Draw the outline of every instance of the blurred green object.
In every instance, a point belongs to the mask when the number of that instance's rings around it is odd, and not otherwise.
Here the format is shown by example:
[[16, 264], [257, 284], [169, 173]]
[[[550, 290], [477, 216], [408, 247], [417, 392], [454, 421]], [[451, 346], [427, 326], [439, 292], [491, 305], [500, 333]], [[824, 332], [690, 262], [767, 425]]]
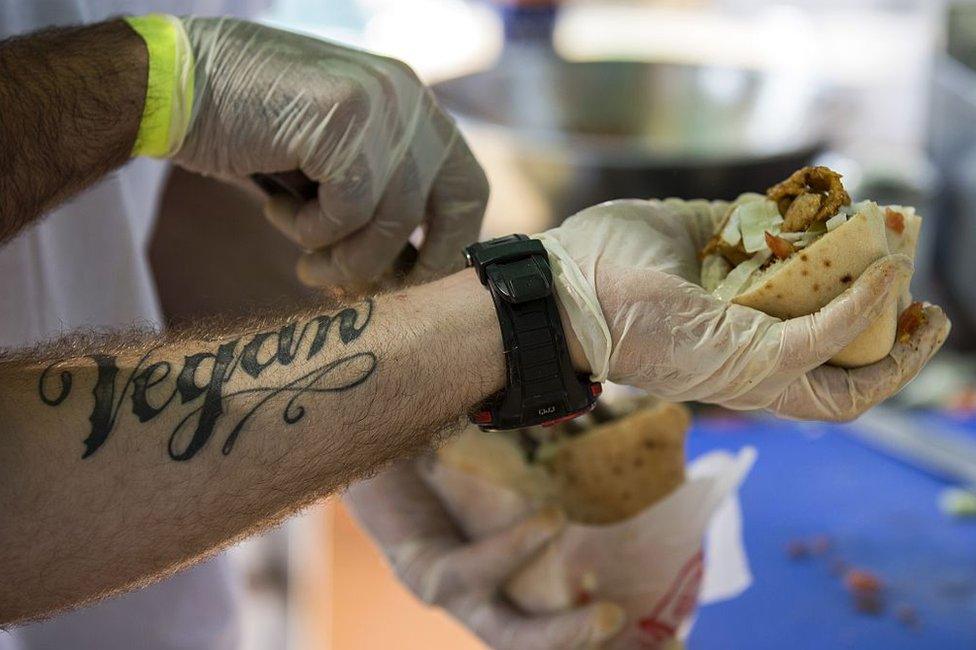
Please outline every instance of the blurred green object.
[[940, 493], [939, 498], [939, 506], [941, 511], [946, 514], [955, 517], [976, 517], [976, 492], [970, 490], [958, 488], [947, 488]]

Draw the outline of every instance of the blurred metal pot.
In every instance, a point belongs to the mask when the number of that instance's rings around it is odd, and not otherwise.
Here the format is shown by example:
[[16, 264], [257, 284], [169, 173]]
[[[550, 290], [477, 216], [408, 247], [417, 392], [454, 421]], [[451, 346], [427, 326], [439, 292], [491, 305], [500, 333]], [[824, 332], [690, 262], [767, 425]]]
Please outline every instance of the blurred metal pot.
[[494, 69], [438, 83], [433, 89], [441, 101], [465, 125], [480, 132], [491, 132], [514, 148], [516, 163], [547, 200], [554, 223], [589, 205], [616, 198], [673, 196], [730, 199], [747, 190], [763, 190], [814, 158], [825, 147], [825, 115], [815, 87], [803, 75], [781, 76], [752, 71], [673, 64], [614, 61], [596, 62], [569, 62], [542, 48], [521, 47], [509, 49]]

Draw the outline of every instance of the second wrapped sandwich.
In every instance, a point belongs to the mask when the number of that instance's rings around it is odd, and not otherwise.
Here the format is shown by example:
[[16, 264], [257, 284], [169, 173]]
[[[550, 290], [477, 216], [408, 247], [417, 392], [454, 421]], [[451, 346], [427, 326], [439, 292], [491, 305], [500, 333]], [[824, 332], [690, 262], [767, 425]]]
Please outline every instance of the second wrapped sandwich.
[[718, 451], [696, 461], [686, 471], [684, 445], [691, 418], [686, 408], [673, 404], [633, 401], [611, 405], [583, 424], [571, 423], [554, 429], [534, 429], [517, 433], [486, 433], [471, 429], [444, 445], [422, 474], [467, 536], [477, 540], [503, 531], [545, 505], [560, 505], [570, 521], [563, 533], [508, 581], [504, 593], [522, 610], [532, 613], [556, 613], [595, 600], [606, 600], [622, 606], [628, 616], [623, 629], [606, 648], [677, 648], [690, 626], [703, 589], [706, 563], [722, 563], [724, 584], [713, 585], [713, 594], [722, 599], [743, 589], [749, 578], [739, 543], [729, 543], [739, 532], [715, 536], [725, 542], [703, 554], [702, 540], [717, 511], [727, 504], [753, 463], [754, 453], [749, 448], [734, 456]]

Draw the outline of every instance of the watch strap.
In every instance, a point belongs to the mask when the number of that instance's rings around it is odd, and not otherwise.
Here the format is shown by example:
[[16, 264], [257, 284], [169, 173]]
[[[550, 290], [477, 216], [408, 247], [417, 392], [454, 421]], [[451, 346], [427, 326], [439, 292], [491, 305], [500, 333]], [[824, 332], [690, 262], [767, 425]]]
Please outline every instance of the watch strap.
[[601, 386], [573, 370], [556, 301], [546, 252], [541, 243], [521, 235], [475, 245], [467, 250], [470, 263], [476, 267], [480, 277], [491, 293], [499, 320], [506, 360], [506, 389], [494, 396], [472, 415], [472, 420], [484, 429], [506, 429], [551, 424], [575, 417], [591, 409], [601, 391]]

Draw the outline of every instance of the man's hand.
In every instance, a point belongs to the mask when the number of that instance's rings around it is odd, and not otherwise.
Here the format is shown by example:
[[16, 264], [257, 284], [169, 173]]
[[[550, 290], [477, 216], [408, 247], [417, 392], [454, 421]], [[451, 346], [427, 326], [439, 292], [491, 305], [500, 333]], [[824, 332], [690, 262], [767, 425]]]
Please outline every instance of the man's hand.
[[[424, 228], [424, 242], [411, 279], [422, 280], [445, 274], [462, 266], [461, 247], [476, 240], [489, 192], [485, 175], [450, 118], [437, 105], [431, 93], [404, 63], [314, 39], [232, 19], [154, 17], [42, 32], [0, 43], [0, 242], [126, 160], [130, 153], [167, 156], [192, 170], [224, 177], [247, 178], [250, 174], [300, 171], [318, 183], [318, 198], [300, 206], [288, 199], [272, 200], [266, 208], [271, 221], [309, 252], [299, 261], [299, 276], [309, 284], [366, 285], [388, 270], [416, 227]], [[155, 25], [152, 38], [145, 33], [147, 23]], [[143, 146], [152, 133], [153, 147]]]
[[[653, 394], [672, 401], [700, 400], [736, 409], [767, 409], [783, 417], [825, 420], [850, 420], [897, 392], [919, 371], [945, 341], [950, 325], [939, 307], [927, 306], [928, 323], [907, 342], [896, 344], [888, 357], [871, 366], [850, 370], [823, 365], [878, 317], [912, 271], [910, 259], [894, 254], [875, 263], [846, 291], [814, 315], [783, 321], [751, 309], [717, 300], [699, 286], [700, 265], [698, 254], [727, 206], [723, 203], [625, 200], [606, 203], [583, 211], [540, 237], [554, 258], [570, 267], [596, 297], [610, 331], [609, 368], [594, 368], [605, 360], [580, 358], [582, 347], [574, 346], [578, 366], [598, 372], [606, 370], [610, 380], [643, 388]], [[591, 324], [573, 323], [576, 336], [599, 343], [599, 334]], [[583, 300], [564, 283], [557, 284], [562, 303]]]
[[270, 220], [309, 252], [299, 261], [298, 274], [306, 283], [321, 285], [355, 285], [372, 281], [388, 270], [414, 230], [423, 225], [425, 238], [414, 273], [416, 279], [430, 278], [461, 267], [461, 247], [476, 240], [488, 195], [486, 177], [450, 118], [437, 105], [431, 93], [404, 63], [311, 38], [232, 19], [186, 18], [184, 22], [195, 60], [196, 87], [191, 125], [173, 160], [191, 170], [227, 177], [298, 170], [319, 184], [318, 197], [302, 206], [290, 199], [274, 199], [266, 207]]
[[358, 518], [378, 543], [401, 580], [423, 601], [442, 607], [492, 648], [521, 649], [583, 648], [596, 646], [613, 636], [623, 622], [623, 612], [615, 604], [595, 603], [560, 614], [541, 616], [525, 616], [501, 598], [500, 589], [505, 580], [561, 532], [565, 518], [557, 511], [544, 511], [493, 537], [474, 543], [465, 542], [436, 497], [417, 474], [414, 460], [403, 460], [378, 476], [350, 487], [347, 499]]

